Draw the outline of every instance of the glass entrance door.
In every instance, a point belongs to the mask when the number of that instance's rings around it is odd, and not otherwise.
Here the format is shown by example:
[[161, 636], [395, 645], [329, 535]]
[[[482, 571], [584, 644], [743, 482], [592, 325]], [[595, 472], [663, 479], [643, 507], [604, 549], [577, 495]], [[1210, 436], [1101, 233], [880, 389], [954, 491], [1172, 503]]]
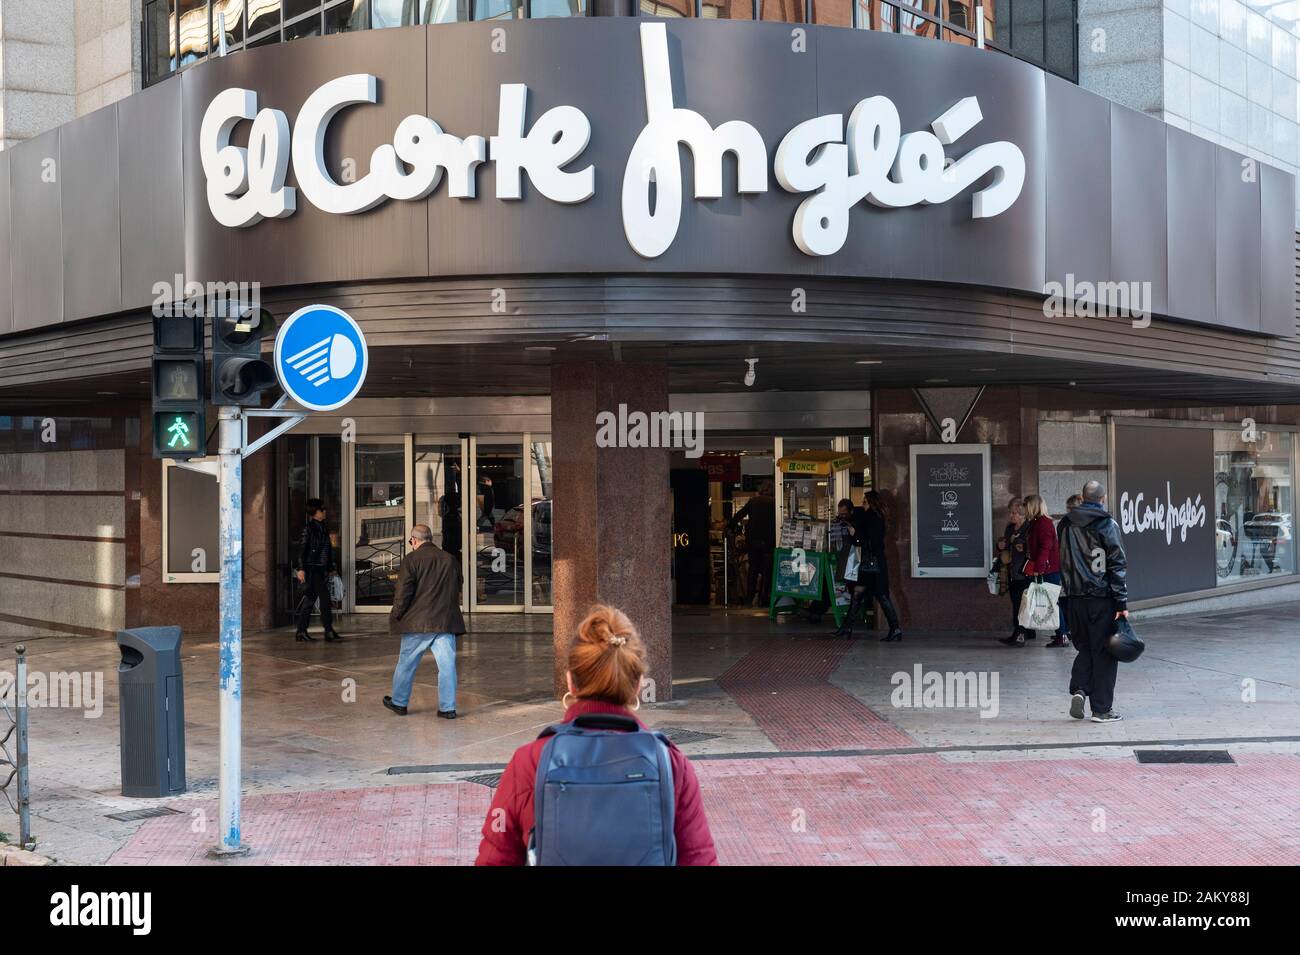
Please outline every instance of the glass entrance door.
[[413, 479], [414, 523], [423, 523], [431, 529], [434, 544], [455, 557], [461, 568], [460, 605], [466, 608], [464, 582], [468, 575], [463, 542], [466, 538], [464, 509], [466, 477], [465, 472], [465, 442], [457, 437], [436, 437], [416, 436], [413, 445]]
[[386, 611], [392, 604], [398, 570], [406, 551], [409, 525], [407, 484], [409, 436], [368, 438], [354, 445], [350, 517], [352, 606], [358, 611]]

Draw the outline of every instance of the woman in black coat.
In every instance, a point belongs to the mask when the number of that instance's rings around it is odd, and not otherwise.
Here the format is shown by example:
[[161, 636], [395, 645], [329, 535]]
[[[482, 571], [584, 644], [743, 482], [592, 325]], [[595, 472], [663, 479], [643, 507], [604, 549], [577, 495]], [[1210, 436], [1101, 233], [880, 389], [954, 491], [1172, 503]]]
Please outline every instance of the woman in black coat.
[[896, 609], [889, 595], [889, 572], [885, 547], [886, 525], [882, 501], [879, 492], [868, 491], [865, 497], [866, 508], [855, 508], [850, 519], [854, 529], [852, 545], [862, 547], [862, 565], [869, 565], [873, 556], [877, 569], [874, 573], [860, 572], [858, 581], [852, 588], [853, 594], [845, 626], [836, 631], [836, 635], [852, 637], [853, 623], [862, 603], [874, 600], [878, 602], [890, 629], [881, 642], [898, 642], [903, 638]]

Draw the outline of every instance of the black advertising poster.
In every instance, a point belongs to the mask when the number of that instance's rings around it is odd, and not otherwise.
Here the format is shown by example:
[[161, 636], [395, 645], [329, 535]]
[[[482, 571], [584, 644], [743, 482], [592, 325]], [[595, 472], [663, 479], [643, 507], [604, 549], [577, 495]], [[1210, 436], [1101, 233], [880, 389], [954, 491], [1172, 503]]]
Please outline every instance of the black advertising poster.
[[1216, 585], [1213, 467], [1213, 430], [1205, 429], [1130, 424], [1116, 420], [1114, 430], [1114, 487], [1109, 491], [1107, 508], [1119, 523], [1128, 563], [1129, 600], [1142, 599], [1212, 588]]
[[912, 572], [913, 577], [985, 577], [991, 563], [991, 510], [989, 472], [989, 446], [981, 444], [915, 445], [910, 448]]

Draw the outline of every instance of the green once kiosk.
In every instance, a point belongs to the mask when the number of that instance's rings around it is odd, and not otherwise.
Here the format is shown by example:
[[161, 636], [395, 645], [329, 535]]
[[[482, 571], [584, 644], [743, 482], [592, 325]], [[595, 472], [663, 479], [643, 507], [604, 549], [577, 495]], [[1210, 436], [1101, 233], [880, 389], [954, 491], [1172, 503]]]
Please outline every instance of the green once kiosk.
[[824, 487], [831, 476], [852, 466], [853, 456], [849, 452], [806, 449], [780, 458], [777, 465], [783, 479], [783, 512], [788, 518], [782, 524], [780, 546], [774, 550], [769, 615], [772, 620], [780, 613], [798, 610], [798, 603], [778, 608], [780, 598], [811, 602], [825, 599], [834, 616], [837, 626], [843, 626], [848, 607], [837, 599], [834, 576], [838, 556], [828, 550], [829, 530], [827, 516], [832, 502], [827, 500], [820, 503], [797, 491], [785, 495], [784, 485], [792, 480], [798, 487], [814, 481]]

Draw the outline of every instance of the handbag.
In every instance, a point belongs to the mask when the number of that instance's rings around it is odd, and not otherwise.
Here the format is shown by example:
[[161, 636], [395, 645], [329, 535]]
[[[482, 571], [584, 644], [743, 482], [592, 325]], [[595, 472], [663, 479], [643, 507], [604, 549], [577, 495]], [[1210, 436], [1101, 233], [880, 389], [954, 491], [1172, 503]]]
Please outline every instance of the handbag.
[[1058, 600], [1061, 590], [1060, 585], [1044, 582], [1040, 577], [1036, 577], [1022, 596], [1018, 616], [1018, 622], [1022, 627], [1032, 630], [1056, 630], [1060, 626]]

